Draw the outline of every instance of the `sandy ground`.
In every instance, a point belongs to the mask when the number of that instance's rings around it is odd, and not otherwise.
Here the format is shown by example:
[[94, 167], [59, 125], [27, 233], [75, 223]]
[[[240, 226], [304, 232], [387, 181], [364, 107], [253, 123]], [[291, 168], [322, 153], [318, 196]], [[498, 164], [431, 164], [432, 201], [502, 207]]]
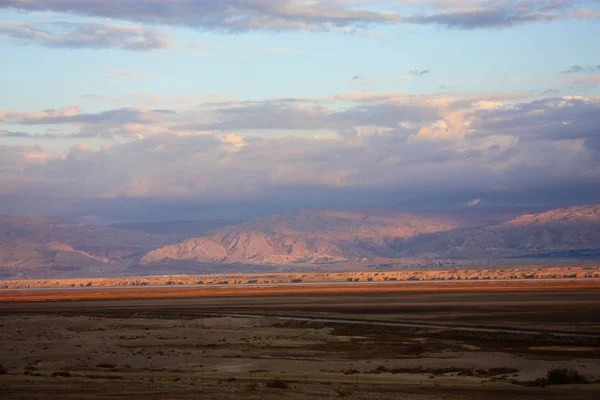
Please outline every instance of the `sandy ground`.
[[[0, 375], [0, 399], [134, 398], [303, 399], [347, 397], [353, 399], [422, 399], [531, 398], [568, 399], [577, 393], [578, 398], [599, 398], [600, 384], [536, 387], [528, 387], [523, 384], [543, 376], [551, 368], [575, 368], [591, 381], [600, 380], [600, 342], [596, 340], [508, 334], [500, 335], [459, 333], [442, 329], [407, 329], [376, 326], [303, 321], [283, 321], [273, 317], [250, 318], [208, 317], [207, 312], [224, 313], [246, 311], [343, 317], [370, 321], [393, 320], [435, 321], [483, 326], [515, 326], [576, 332], [594, 331], [600, 324], [600, 291], [594, 288], [572, 288], [568, 291], [541, 290], [440, 292], [344, 293], [246, 297], [148, 298], [137, 300], [50, 302], [38, 303], [2, 303], [0, 309], [0, 363], [7, 369], [8, 375]], [[285, 388], [268, 387], [273, 380], [285, 382]], [[580, 324], [563, 322], [566, 315]]]
[[403, 281], [416, 282], [502, 280], [520, 281], [530, 279], [581, 279], [600, 278], [600, 265], [592, 264], [574, 265], [512, 266], [489, 268], [463, 267], [459, 268], [414, 270], [409, 269], [393, 270], [375, 268], [342, 272], [313, 272], [242, 274], [180, 275], [146, 276], [125, 278], [121, 277], [113, 278], [57, 279], [15, 280], [0, 281], [0, 288], [9, 289], [40, 288], [120, 287], [143, 286], [159, 286], [222, 285], [226, 287], [253, 284], [297, 284], [348, 282], [364, 283], [369, 282], [388, 282]]

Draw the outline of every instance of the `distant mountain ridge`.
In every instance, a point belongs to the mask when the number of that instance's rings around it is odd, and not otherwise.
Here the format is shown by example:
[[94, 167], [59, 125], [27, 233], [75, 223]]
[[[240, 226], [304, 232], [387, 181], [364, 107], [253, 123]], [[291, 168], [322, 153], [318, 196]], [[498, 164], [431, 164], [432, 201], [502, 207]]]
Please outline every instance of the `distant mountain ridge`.
[[465, 258], [510, 257], [536, 253], [595, 248], [600, 242], [600, 205], [573, 207], [520, 215], [498, 213], [489, 216], [484, 213], [440, 213], [383, 211], [377, 210], [369, 212], [306, 211], [269, 217], [226, 228], [204, 237], [189, 239], [183, 242], [151, 251], [140, 260], [141, 264], [150, 264], [166, 260], [194, 260], [201, 262], [288, 264], [299, 263], [317, 264], [336, 262], [358, 262], [373, 258]]
[[82, 271], [87, 274], [91, 270], [110, 274], [112, 265], [124, 259], [141, 255], [154, 248], [176, 242], [178, 239], [165, 236], [151, 235], [143, 232], [124, 230], [107, 227], [71, 222], [61, 218], [29, 216], [12, 216], [0, 215], [0, 276], [13, 276], [28, 275], [43, 276], [52, 275], [52, 271]]
[[[0, 279], [36, 277], [117, 276], [164, 273], [192, 273], [197, 270], [212, 271], [244, 265], [255, 270], [265, 266], [288, 267], [324, 266], [335, 263], [358, 265], [397, 260], [441, 260], [456, 259], [481, 260], [525, 258], [594, 257], [600, 247], [600, 205], [562, 208], [542, 211], [468, 209], [450, 212], [414, 212], [373, 209], [356, 211], [312, 210], [276, 215], [232, 225], [223, 220], [93, 226], [69, 221], [60, 218], [0, 216]], [[189, 237], [190, 232], [201, 232], [201, 236]]]

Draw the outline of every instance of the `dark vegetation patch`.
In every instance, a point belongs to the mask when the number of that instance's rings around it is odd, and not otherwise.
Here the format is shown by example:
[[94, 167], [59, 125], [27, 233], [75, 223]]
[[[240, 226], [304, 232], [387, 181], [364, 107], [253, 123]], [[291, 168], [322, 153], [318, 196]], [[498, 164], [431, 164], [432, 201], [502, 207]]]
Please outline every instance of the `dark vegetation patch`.
[[270, 380], [265, 383], [265, 386], [269, 388], [283, 389], [287, 389], [289, 386], [287, 382], [283, 380], [279, 379], [273, 379], [275, 380]]
[[67, 371], [58, 371], [51, 374], [51, 377], [72, 377], [72, 375]]
[[97, 368], [112, 369], [116, 368], [116, 365], [107, 363], [101, 363], [96, 365]]
[[560, 369], [553, 369], [547, 372], [546, 377], [537, 379], [528, 383], [528, 386], [534, 386], [543, 387], [553, 385], [583, 384], [590, 383], [589, 380], [579, 373], [576, 369], [570, 368], [564, 368]]

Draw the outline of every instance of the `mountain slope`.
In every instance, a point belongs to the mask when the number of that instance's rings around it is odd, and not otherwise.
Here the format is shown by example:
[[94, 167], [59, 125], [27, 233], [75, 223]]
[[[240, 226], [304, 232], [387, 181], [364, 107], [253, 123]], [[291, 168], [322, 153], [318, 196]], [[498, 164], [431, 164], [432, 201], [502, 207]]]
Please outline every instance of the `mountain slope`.
[[190, 239], [181, 243], [152, 251], [142, 258], [141, 263], [147, 264], [166, 259], [206, 261], [260, 263], [317, 263], [343, 261], [355, 261], [377, 257], [396, 257], [396, 246], [420, 235], [446, 231], [479, 224], [482, 219], [480, 215], [472, 215], [437, 213], [424, 213], [374, 210], [357, 212], [311, 210], [290, 214], [283, 214], [256, 220], [220, 230], [209, 236]]
[[545, 252], [600, 248], [600, 205], [565, 208], [530, 214], [472, 212], [468, 213], [416, 213], [374, 210], [358, 212], [306, 211], [269, 217], [226, 228], [204, 237], [189, 239], [181, 243], [160, 248], [150, 252], [141, 259], [141, 264], [153, 264], [167, 259], [178, 260], [195, 260], [201, 262], [283, 264], [296, 263], [316, 264], [343, 261], [356, 262], [377, 257], [390, 258], [477, 258], [522, 256]]
[[460, 257], [474, 258], [481, 257], [508, 257], [529, 255], [550, 252], [600, 248], [600, 205], [572, 207], [522, 215], [504, 222], [479, 228], [459, 230], [441, 233], [420, 238], [401, 249], [400, 255], [409, 257], [418, 255], [435, 258]]
[[45, 268], [66, 269], [78, 269], [85, 277], [91, 268], [102, 268], [109, 273], [111, 265], [125, 258], [143, 254], [154, 248], [176, 241], [167, 236], [150, 235], [146, 233], [70, 222], [60, 218], [0, 216], [0, 275], [13, 275], [26, 276], [33, 270], [37, 270], [36, 275]]

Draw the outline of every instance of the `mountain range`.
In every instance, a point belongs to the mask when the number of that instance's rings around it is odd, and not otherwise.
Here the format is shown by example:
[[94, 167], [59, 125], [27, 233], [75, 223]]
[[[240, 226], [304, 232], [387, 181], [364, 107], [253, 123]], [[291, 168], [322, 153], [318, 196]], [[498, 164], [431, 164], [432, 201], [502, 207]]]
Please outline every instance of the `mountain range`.
[[367, 263], [409, 259], [432, 260], [440, 259], [473, 260], [532, 257], [565, 254], [575, 258], [579, 252], [595, 255], [600, 247], [600, 204], [538, 211], [510, 209], [506, 210], [468, 209], [449, 212], [413, 212], [374, 209], [354, 211], [326, 210], [310, 210], [276, 215], [244, 222], [223, 220], [132, 223], [109, 226], [88, 225], [59, 218], [0, 216], [0, 279], [41, 277], [112, 276], [142, 271], [142, 274], [179, 273], [179, 262], [185, 262], [185, 273], [209, 264], [231, 269], [235, 265], [294, 267], [325, 266], [340, 263], [361, 265]]

